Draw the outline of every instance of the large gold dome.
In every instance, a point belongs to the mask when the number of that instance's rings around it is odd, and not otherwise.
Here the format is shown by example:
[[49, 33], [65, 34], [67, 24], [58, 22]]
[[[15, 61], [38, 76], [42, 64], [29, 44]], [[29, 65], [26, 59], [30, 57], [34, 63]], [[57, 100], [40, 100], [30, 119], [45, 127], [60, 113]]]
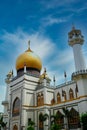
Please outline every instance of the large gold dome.
[[19, 56], [16, 61], [16, 69], [17, 71], [24, 68], [24, 66], [25, 64], [27, 68], [31, 68], [36, 69], [40, 71], [42, 67], [42, 63], [39, 57], [38, 57], [30, 48], [22, 54], [20, 55]]

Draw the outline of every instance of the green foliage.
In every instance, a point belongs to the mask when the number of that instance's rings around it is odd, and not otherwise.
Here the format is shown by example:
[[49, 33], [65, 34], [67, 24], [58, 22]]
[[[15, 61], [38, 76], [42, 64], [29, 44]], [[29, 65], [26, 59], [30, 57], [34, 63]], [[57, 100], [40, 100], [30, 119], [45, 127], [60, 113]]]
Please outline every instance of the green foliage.
[[55, 124], [52, 124], [50, 130], [60, 130], [61, 129], [59, 125], [57, 123], [53, 123]]
[[48, 114], [44, 114], [43, 116], [42, 112], [39, 116], [39, 121], [43, 122], [47, 120], [48, 116]]
[[39, 118], [39, 122], [42, 123], [42, 129], [43, 127], [44, 121], [48, 120], [46, 119], [49, 118], [48, 114], [46, 114], [40, 113]]
[[0, 119], [0, 128], [5, 128], [7, 124], [7, 121], [6, 124], [3, 120], [3, 116], [1, 116]]
[[52, 115], [51, 118], [51, 124], [56, 123], [58, 119], [63, 118], [63, 115], [61, 115], [61, 116], [56, 113], [57, 114]]
[[51, 125], [50, 130], [60, 130], [60, 126], [57, 122], [58, 119], [63, 118], [62, 114], [61, 116], [56, 113], [57, 114], [52, 115], [51, 118]]
[[81, 120], [83, 126], [83, 130], [87, 130], [87, 111], [86, 113], [82, 113], [81, 118], [80, 116]]
[[29, 125], [32, 126], [34, 126], [35, 123], [33, 121], [29, 121]]
[[29, 121], [28, 127], [27, 130], [34, 130], [34, 124], [36, 124], [32, 121]]
[[34, 127], [32, 126], [28, 126], [27, 130], [34, 130]]
[[67, 118], [71, 116], [69, 110], [67, 108], [63, 107], [62, 109], [65, 117], [67, 117]]

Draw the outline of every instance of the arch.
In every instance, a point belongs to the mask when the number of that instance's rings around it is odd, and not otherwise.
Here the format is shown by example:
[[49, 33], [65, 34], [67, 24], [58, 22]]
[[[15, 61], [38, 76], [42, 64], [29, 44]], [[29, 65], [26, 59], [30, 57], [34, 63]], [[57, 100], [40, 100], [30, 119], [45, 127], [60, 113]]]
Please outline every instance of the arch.
[[37, 96], [37, 106], [41, 106], [44, 105], [44, 97], [43, 93], [39, 94]]
[[40, 94], [38, 94], [37, 97], [37, 106], [40, 106]]
[[74, 94], [72, 89], [70, 88], [69, 93], [69, 97], [71, 101], [74, 97]]
[[18, 126], [16, 125], [14, 125], [13, 128], [13, 130], [18, 130]]
[[68, 120], [69, 122], [69, 128], [71, 129], [75, 129], [80, 127], [80, 121], [79, 116], [79, 112], [77, 111], [73, 108], [71, 108], [70, 112], [70, 116]]
[[78, 96], [78, 85], [76, 83], [75, 93], [76, 95], [76, 99]]
[[68, 100], [67, 99], [66, 92], [65, 90], [63, 94], [64, 94], [64, 101]]
[[43, 130], [44, 129], [43, 124], [43, 114], [42, 111], [39, 115], [39, 130]]
[[57, 94], [57, 103], [60, 103], [61, 101], [61, 97], [59, 91]]
[[51, 101], [52, 106], [54, 103], [55, 105], [55, 101], [54, 97]]
[[18, 116], [20, 113], [20, 99], [17, 97], [16, 97], [13, 103], [13, 105], [12, 116]]
[[78, 93], [75, 87], [75, 91], [76, 99], [78, 97]]
[[64, 121], [64, 117], [62, 113], [58, 110], [56, 114], [58, 115], [57, 123], [63, 128]]
[[42, 92], [41, 95], [41, 105], [44, 105], [44, 96]]

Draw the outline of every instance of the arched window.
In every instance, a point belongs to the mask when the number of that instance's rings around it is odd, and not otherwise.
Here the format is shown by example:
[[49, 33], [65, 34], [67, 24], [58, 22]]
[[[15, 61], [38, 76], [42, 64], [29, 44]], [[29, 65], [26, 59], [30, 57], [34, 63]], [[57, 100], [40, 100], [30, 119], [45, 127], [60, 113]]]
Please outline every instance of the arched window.
[[76, 99], [78, 97], [77, 94], [76, 88], [75, 87], [75, 91]]
[[37, 106], [41, 106], [44, 105], [44, 97], [43, 93], [39, 93], [37, 97]]
[[14, 100], [13, 105], [12, 117], [13, 116], [18, 116], [20, 113], [20, 99], [18, 97]]
[[43, 113], [40, 113], [39, 116], [39, 130], [43, 130]]
[[40, 97], [41, 99], [40, 94], [38, 94], [37, 99], [37, 106], [40, 106]]
[[44, 105], [44, 97], [42, 92], [41, 95], [41, 105]]
[[58, 115], [57, 123], [63, 128], [64, 121], [64, 117], [62, 113], [58, 110], [56, 114]]
[[78, 96], [78, 87], [76, 83], [75, 93], [76, 95], [76, 99]]
[[64, 101], [68, 100], [67, 99], [66, 92], [64, 90]]
[[74, 94], [72, 89], [70, 88], [69, 93], [69, 97], [71, 101], [74, 97]]
[[71, 108], [70, 112], [70, 116], [68, 120], [69, 122], [69, 129], [76, 129], [80, 127], [80, 121], [79, 116], [79, 112], [78, 112], [73, 108]]
[[13, 130], [18, 130], [18, 129], [17, 125], [14, 125], [13, 128]]
[[54, 103], [55, 105], [55, 101], [54, 97], [51, 101], [52, 106]]
[[60, 93], [58, 91], [57, 98], [57, 103], [60, 103], [61, 101]]

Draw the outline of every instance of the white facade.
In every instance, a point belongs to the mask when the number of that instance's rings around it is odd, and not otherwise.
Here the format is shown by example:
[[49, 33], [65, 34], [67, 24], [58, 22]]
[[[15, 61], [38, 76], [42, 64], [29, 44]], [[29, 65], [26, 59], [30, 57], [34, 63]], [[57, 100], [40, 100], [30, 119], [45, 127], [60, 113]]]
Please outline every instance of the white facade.
[[[80, 115], [82, 112], [86, 112], [87, 110], [87, 71], [84, 67], [86, 66], [82, 64], [81, 65], [80, 67], [80, 63], [82, 63], [83, 59], [81, 56], [83, 56], [82, 54], [80, 55], [76, 54], [75, 52], [78, 48], [79, 54], [81, 49], [80, 45], [78, 44], [79, 45], [75, 45], [74, 54], [74, 56], [77, 60], [79, 57], [79, 60], [74, 62], [78, 62], [76, 64], [76, 70], [78, 70], [78, 71], [72, 74], [72, 81], [56, 86], [52, 87], [50, 84], [50, 80], [48, 76], [47, 77], [46, 69], [44, 72], [41, 76], [37, 77], [36, 75], [27, 73], [27, 69], [26, 67], [26, 71], [22, 72], [21, 75], [17, 75], [16, 77], [13, 77], [13, 74], [10, 72], [7, 76], [6, 80], [8, 91], [7, 89], [6, 97], [5, 101], [2, 102], [5, 108], [4, 115], [8, 117], [8, 125], [7, 127], [11, 130], [26, 130], [26, 129], [28, 125], [28, 120], [31, 120], [35, 122], [35, 130], [42, 130], [42, 126], [40, 126], [39, 116], [42, 112], [43, 116], [44, 114], [48, 114], [49, 115], [49, 119], [47, 119], [44, 123], [43, 129], [46, 130], [50, 127], [50, 116], [57, 113], [58, 112], [64, 115], [63, 111], [63, 107], [67, 108], [70, 112], [74, 112]], [[75, 130], [79, 129], [80, 130], [81, 128], [78, 124], [73, 124], [73, 126], [70, 126], [70, 129], [74, 129]], [[63, 124], [65, 123], [65, 120], [62, 121], [64, 121]], [[79, 48], [79, 46], [80, 47], [80, 51]], [[63, 126], [66, 127], [66, 125]], [[81, 62], [79, 62], [80, 61], [81, 60]]]

